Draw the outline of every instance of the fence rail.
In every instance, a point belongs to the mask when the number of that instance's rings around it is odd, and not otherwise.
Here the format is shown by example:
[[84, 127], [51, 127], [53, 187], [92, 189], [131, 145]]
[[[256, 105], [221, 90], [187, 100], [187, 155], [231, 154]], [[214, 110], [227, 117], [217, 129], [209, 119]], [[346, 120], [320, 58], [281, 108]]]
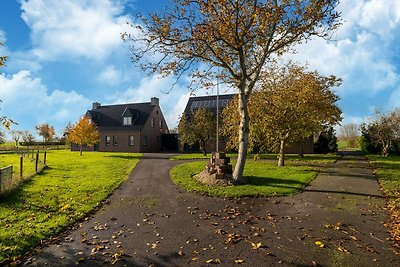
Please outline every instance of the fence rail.
[[19, 166], [10, 166], [0, 169], [0, 194], [7, 192], [16, 188], [24, 181], [29, 179], [35, 174], [40, 172], [47, 166], [46, 163], [47, 151], [42, 152], [30, 150], [18, 150], [15, 154], [19, 155]]

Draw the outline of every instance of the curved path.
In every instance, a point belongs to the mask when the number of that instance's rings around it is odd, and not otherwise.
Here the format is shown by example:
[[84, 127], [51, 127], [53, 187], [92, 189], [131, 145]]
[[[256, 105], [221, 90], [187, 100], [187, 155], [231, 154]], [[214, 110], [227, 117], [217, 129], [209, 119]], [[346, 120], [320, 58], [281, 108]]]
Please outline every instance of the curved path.
[[326, 167], [303, 193], [292, 197], [260, 198], [246, 198], [231, 200], [212, 198], [182, 191], [173, 185], [169, 177], [169, 169], [183, 161], [170, 161], [167, 154], [145, 154], [128, 179], [110, 196], [109, 201], [97, 212], [78, 226], [61, 237], [56, 242], [33, 255], [24, 262], [36, 266], [108, 266], [113, 263], [117, 266], [184, 266], [188, 265], [203, 266], [210, 260], [223, 266], [234, 266], [242, 262], [241, 266], [307, 266], [311, 265], [334, 266], [400, 266], [400, 258], [391, 250], [389, 236], [383, 224], [389, 219], [383, 209], [385, 201], [380, 192], [378, 184], [365, 160], [357, 156], [346, 155], [335, 164]]

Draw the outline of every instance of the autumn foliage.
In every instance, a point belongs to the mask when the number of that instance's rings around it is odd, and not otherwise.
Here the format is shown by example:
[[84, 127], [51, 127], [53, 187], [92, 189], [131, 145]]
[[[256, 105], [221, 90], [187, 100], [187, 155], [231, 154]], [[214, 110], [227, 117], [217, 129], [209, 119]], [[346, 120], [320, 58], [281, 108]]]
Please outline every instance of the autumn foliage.
[[95, 124], [86, 116], [84, 116], [77, 122], [67, 134], [68, 138], [68, 140], [80, 146], [80, 155], [82, 155], [82, 150], [83, 146], [92, 146], [98, 142], [99, 140], [99, 133]]
[[238, 90], [239, 125], [238, 130], [238, 157], [232, 177], [239, 183], [244, 182], [243, 175], [244, 167], [247, 155], [249, 132], [248, 100], [259, 80], [261, 72], [273, 56], [282, 54], [292, 49], [294, 45], [307, 40], [314, 36], [329, 38], [329, 33], [340, 25], [339, 14], [335, 10], [339, 0], [283, 0], [279, 1], [271, 0], [241, 0], [237, 1], [217, 0], [197, 0], [193, 1], [181, 0], [176, 0], [174, 6], [165, 9], [158, 14], [153, 14], [148, 17], [141, 17], [140, 24], [132, 25], [133, 29], [132, 33], [123, 33], [122, 38], [131, 43], [132, 61], [140, 64], [142, 68], [150, 74], [157, 73], [164, 75], [175, 75], [178, 79], [187, 72], [197, 82], [191, 83], [201, 88], [206, 88], [215, 85], [216, 78]]
[[[323, 130], [325, 126], [337, 124], [341, 119], [341, 111], [336, 104], [338, 98], [331, 88], [340, 84], [340, 80], [333, 76], [327, 77], [321, 76], [316, 72], [309, 72], [303, 67], [290, 64], [280, 68], [277, 66], [270, 67], [261, 77], [262, 83], [259, 89], [255, 91], [249, 101], [250, 126], [249, 124], [250, 134], [249, 140], [251, 149], [259, 150], [279, 152], [280, 155], [279, 166], [284, 166], [284, 149], [288, 144], [299, 142], [313, 134]], [[239, 115], [237, 111], [237, 104], [233, 101], [229, 107], [224, 110], [224, 134], [230, 139], [228, 143], [234, 148], [238, 124], [237, 123]]]

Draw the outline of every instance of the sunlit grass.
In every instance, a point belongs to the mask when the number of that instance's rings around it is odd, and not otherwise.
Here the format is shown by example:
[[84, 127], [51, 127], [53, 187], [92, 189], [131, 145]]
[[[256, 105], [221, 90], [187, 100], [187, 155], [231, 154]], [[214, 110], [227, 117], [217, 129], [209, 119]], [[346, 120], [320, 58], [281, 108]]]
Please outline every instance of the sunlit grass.
[[[0, 262], [22, 254], [33, 247], [39, 244], [41, 240], [59, 232], [75, 221], [80, 219], [92, 210], [120, 184], [139, 161], [139, 154], [125, 153], [101, 153], [91, 152], [79, 157], [79, 152], [61, 151], [53, 151], [48, 153], [47, 168], [40, 174], [34, 176], [16, 190], [0, 199]], [[1, 159], [5, 161], [6, 157]]]
[[187, 163], [174, 167], [170, 173], [174, 183], [190, 192], [199, 192], [207, 195], [219, 197], [228, 197], [261, 196], [265, 197], [267, 196], [290, 195], [300, 192], [307, 184], [315, 178], [317, 174], [317, 170], [313, 168], [305, 166], [296, 166], [290, 165], [283, 167], [278, 167], [274, 164], [269, 162], [247, 160], [244, 174], [248, 180], [248, 183], [244, 185], [226, 186], [208, 186], [196, 181], [192, 176], [199, 173], [205, 168], [206, 162], [204, 161]]
[[374, 167], [376, 176], [379, 181], [380, 185], [388, 199], [388, 210], [391, 212], [392, 222], [389, 226], [389, 230], [393, 236], [400, 246], [400, 156], [395, 156], [385, 157], [377, 155], [367, 155], [368, 158]]

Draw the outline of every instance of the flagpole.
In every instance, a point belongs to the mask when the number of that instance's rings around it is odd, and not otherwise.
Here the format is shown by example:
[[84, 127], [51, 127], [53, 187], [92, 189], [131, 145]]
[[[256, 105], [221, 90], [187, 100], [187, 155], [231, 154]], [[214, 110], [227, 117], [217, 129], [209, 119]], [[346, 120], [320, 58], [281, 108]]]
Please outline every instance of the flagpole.
[[216, 152], [219, 152], [219, 82], [217, 77], [217, 107], [216, 124]]

